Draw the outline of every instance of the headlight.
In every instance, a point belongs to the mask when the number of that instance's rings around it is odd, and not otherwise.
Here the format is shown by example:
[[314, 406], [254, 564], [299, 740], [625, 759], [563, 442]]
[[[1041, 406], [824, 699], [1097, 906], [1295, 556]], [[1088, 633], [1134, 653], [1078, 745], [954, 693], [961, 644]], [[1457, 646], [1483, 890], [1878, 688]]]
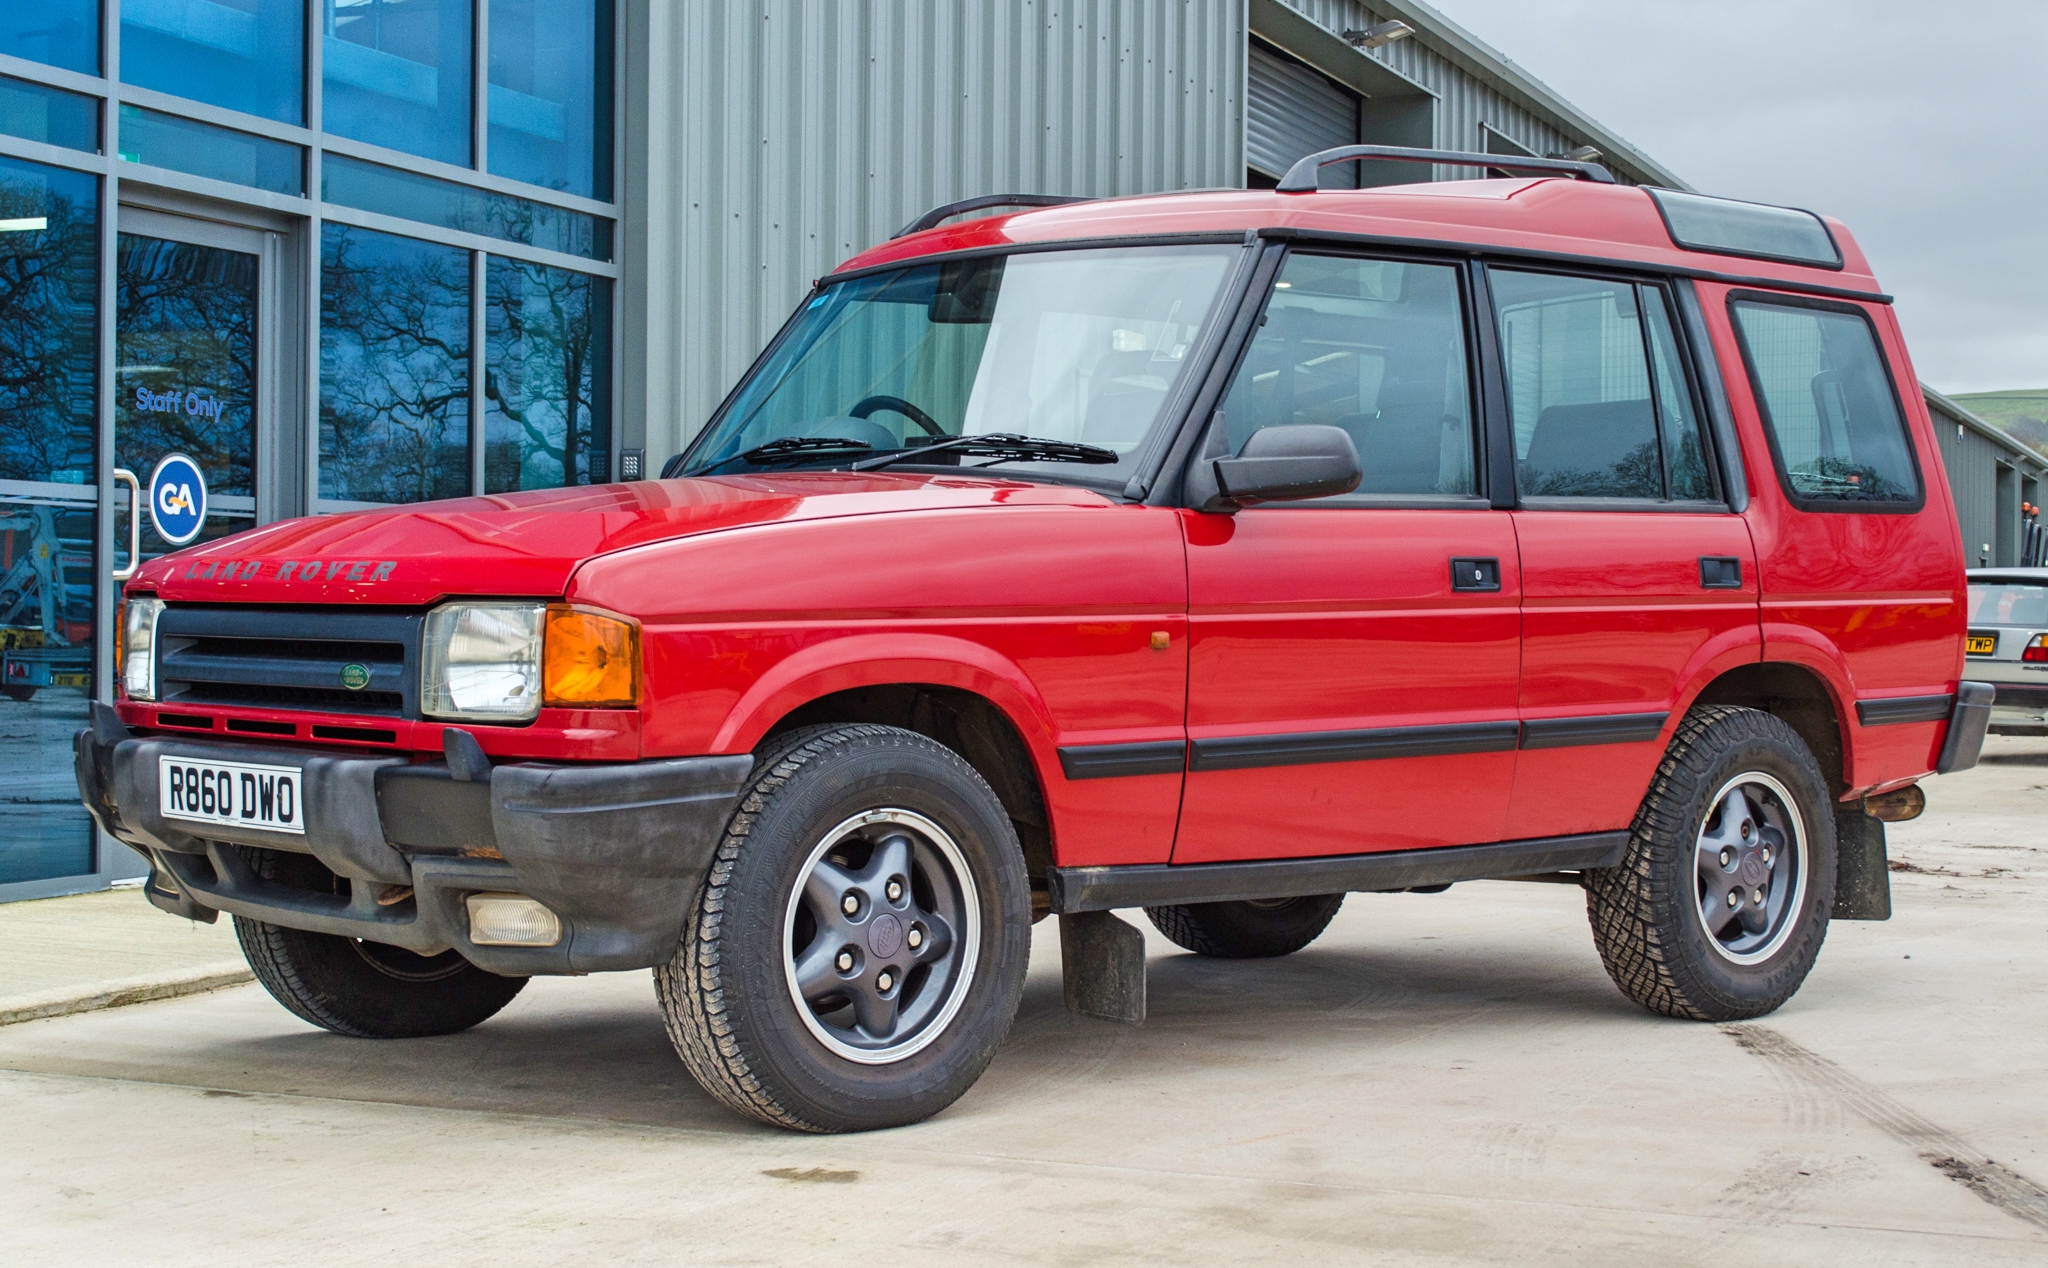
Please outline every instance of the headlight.
[[156, 700], [154, 643], [158, 619], [164, 607], [163, 602], [154, 596], [143, 595], [129, 599], [124, 603], [120, 625], [121, 680], [124, 692], [129, 699], [140, 701]]
[[428, 614], [424, 627], [421, 709], [428, 717], [501, 721], [529, 721], [536, 717], [541, 704], [541, 670], [544, 605], [536, 603], [490, 602], [443, 605]]

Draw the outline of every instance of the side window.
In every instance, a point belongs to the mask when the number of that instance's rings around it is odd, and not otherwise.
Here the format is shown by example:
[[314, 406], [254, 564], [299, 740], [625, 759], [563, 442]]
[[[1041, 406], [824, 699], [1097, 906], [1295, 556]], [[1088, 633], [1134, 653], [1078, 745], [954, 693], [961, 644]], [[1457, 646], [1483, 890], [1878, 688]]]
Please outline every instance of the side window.
[[1361, 458], [1360, 494], [1465, 495], [1476, 493], [1474, 427], [1458, 269], [1448, 265], [1295, 254], [1285, 262], [1264, 318], [1222, 407], [1233, 454], [1260, 428], [1292, 424], [1328, 424], [1349, 432]]
[[1860, 312], [1737, 299], [1731, 307], [1782, 480], [1796, 503], [1918, 505], [1923, 492], [1903, 420], [1873, 329]]
[[1628, 282], [1496, 269], [1490, 272], [1502, 343], [1520, 493], [1525, 496], [1703, 500], [1717, 497], [1700, 433], [1699, 416], [1674, 329], [1667, 296], [1660, 288]]

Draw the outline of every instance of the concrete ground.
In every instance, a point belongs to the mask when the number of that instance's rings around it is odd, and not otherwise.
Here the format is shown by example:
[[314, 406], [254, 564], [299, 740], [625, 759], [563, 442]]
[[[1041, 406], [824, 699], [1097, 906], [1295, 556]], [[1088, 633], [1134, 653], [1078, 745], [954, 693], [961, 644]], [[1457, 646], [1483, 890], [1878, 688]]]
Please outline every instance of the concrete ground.
[[1355, 895], [1320, 942], [1283, 962], [1210, 963], [1153, 940], [1150, 1020], [1140, 1029], [1069, 1018], [1060, 1003], [1056, 928], [1042, 923], [1021, 1016], [989, 1073], [957, 1106], [925, 1125], [856, 1137], [798, 1137], [733, 1118], [696, 1089], [668, 1048], [645, 973], [535, 982], [498, 1020], [449, 1039], [382, 1043], [342, 1040], [296, 1022], [255, 987], [1, 1028], [0, 1262], [41, 1263], [687, 1263], [1236, 1262], [1699, 1264], [2044, 1264], [2048, 1255], [2048, 950], [2048, 741], [1993, 740], [1978, 771], [1929, 783], [1930, 812], [1893, 830], [1895, 919], [1837, 925], [1804, 991], [1774, 1016], [1736, 1028], [1673, 1022], [1639, 1012], [1610, 986], [1593, 952], [1578, 890], [1562, 886], [1475, 882], [1439, 895]]

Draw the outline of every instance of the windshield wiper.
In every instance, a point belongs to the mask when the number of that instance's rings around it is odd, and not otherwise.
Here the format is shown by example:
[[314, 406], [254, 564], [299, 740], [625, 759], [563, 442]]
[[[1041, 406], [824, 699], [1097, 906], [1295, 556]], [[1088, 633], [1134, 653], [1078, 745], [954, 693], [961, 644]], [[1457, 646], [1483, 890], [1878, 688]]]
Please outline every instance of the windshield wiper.
[[848, 471], [870, 471], [900, 462], [916, 460], [927, 454], [948, 451], [976, 456], [989, 456], [1001, 461], [1060, 461], [1093, 464], [1115, 464], [1120, 458], [1114, 451], [1092, 445], [1030, 437], [1011, 433], [987, 433], [953, 438], [926, 445], [890, 452], [849, 464]]
[[856, 439], [836, 437], [786, 437], [765, 443], [734, 456], [738, 459], [756, 465], [767, 465], [774, 462], [807, 458], [824, 452], [845, 453], [869, 452], [874, 447], [867, 442]]

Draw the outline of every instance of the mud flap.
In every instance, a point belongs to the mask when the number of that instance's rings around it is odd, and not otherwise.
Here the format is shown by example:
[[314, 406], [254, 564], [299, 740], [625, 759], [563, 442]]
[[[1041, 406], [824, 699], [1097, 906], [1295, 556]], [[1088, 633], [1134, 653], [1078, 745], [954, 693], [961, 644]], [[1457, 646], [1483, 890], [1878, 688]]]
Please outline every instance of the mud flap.
[[1143, 933], [1105, 910], [1059, 915], [1065, 1007], [1074, 1014], [1130, 1024], [1143, 1023], [1146, 1013], [1146, 963]]
[[1857, 806], [1837, 811], [1838, 876], [1831, 920], [1888, 920], [1892, 915], [1885, 824]]

